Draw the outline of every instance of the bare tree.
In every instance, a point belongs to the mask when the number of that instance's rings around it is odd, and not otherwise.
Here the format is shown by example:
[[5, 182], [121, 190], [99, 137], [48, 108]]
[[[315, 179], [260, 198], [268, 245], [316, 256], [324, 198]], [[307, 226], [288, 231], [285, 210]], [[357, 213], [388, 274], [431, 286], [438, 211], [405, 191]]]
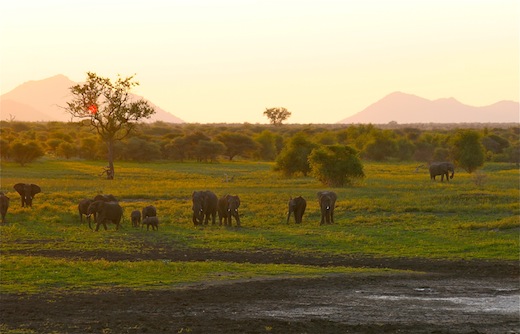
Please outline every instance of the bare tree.
[[95, 73], [91, 72], [87, 72], [87, 79], [86, 83], [76, 85], [70, 88], [73, 97], [65, 109], [73, 118], [86, 119], [90, 121], [90, 125], [107, 145], [108, 154], [107, 179], [113, 179], [115, 174], [113, 162], [114, 156], [114, 143], [123, 139], [133, 131], [138, 121], [143, 118], [150, 118], [155, 112], [154, 108], [149, 105], [147, 101], [140, 99], [134, 102], [130, 93], [132, 87], [139, 85], [137, 81], [132, 81], [133, 76], [125, 78], [120, 77], [114, 82], [107, 78], [100, 77]]

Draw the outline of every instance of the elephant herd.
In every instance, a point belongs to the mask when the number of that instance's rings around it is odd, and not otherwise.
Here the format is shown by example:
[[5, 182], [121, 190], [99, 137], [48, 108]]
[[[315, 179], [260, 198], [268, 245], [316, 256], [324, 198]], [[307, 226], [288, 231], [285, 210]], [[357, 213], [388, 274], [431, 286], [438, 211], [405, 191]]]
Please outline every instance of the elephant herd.
[[[196, 191], [192, 193], [193, 211], [192, 222], [196, 225], [208, 225], [209, 219], [215, 225], [218, 213], [219, 225], [231, 226], [233, 217], [237, 227], [241, 226], [238, 210], [240, 203], [240, 196], [227, 194], [219, 198], [210, 190]], [[85, 214], [89, 223], [89, 228], [92, 229], [90, 216], [93, 216], [97, 232], [101, 224], [107, 230], [107, 223], [114, 223], [119, 230], [123, 214], [123, 209], [116, 198], [112, 195], [98, 195], [91, 199], [84, 199], [79, 202], [78, 209], [81, 222]], [[133, 210], [130, 216], [133, 228], [146, 225], [147, 229], [158, 230], [159, 222], [156, 208], [150, 204], [141, 210]], [[321, 213], [320, 225], [334, 223], [334, 211], [337, 195], [331, 191], [319, 191], [317, 195]], [[20, 194], [22, 207], [32, 207], [34, 196], [42, 191], [37, 184], [17, 183], [13, 188]], [[453, 179], [455, 167], [453, 163], [447, 162], [432, 162], [429, 167], [430, 178], [435, 182], [436, 176], [441, 176], [441, 181]], [[287, 222], [288, 224], [292, 213], [297, 224], [301, 224], [308, 203], [302, 196], [289, 199]], [[4, 224], [9, 204], [9, 197], [0, 191], [0, 212], [2, 225]]]

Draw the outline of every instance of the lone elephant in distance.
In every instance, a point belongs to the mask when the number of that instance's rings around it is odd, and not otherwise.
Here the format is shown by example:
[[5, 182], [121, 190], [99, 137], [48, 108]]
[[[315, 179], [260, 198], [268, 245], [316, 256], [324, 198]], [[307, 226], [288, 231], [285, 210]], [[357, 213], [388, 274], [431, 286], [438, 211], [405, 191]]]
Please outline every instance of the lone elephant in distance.
[[318, 201], [320, 206], [321, 214], [321, 218], [320, 225], [327, 224], [334, 224], [334, 215], [335, 203], [337, 199], [336, 193], [329, 191], [321, 191], [317, 193]]
[[216, 222], [216, 218], [218, 203], [218, 198], [213, 192], [209, 191], [195, 191], [192, 195], [192, 200], [193, 204], [192, 208], [193, 212], [193, 216], [192, 218], [194, 225], [200, 225], [204, 224], [207, 225], [210, 217], [212, 218], [212, 224], [214, 225]]
[[15, 184], [13, 188], [18, 192], [21, 197], [21, 203], [22, 207], [29, 206], [27, 207], [32, 207], [32, 201], [36, 194], [41, 193], [41, 189], [38, 185], [34, 184], [18, 183], [16, 184]]
[[219, 225], [222, 225], [222, 221], [224, 220], [224, 224], [228, 226], [232, 226], [232, 217], [234, 217], [236, 222], [237, 227], [240, 227], [240, 220], [239, 216], [238, 209], [240, 205], [240, 201], [239, 196], [235, 195], [236, 196], [230, 195], [225, 195], [219, 199], [218, 204]]
[[[97, 214], [97, 218], [96, 227], [95, 231], [98, 231], [100, 224], [102, 224], [107, 231], [107, 222], [113, 222], [116, 226], [116, 230], [119, 230], [121, 220], [123, 216], [123, 208], [117, 202], [113, 202], [95, 201], [89, 206], [88, 211], [88, 216], [93, 214]], [[89, 219], [89, 228], [92, 229], [91, 225]]]
[[9, 205], [9, 197], [8, 197], [2, 192], [0, 192], [0, 205], [1, 223], [3, 224], [6, 222], [5, 217], [6, 216]]
[[305, 211], [307, 205], [306, 201], [302, 196], [298, 196], [298, 197], [290, 199], [288, 205], [288, 210], [287, 223], [289, 223], [291, 213], [294, 213], [295, 221], [296, 224], [301, 224], [302, 222], [302, 218]]
[[[445, 175], [446, 177], [447, 182], [449, 182], [449, 179], [453, 179], [454, 175], [454, 170], [455, 168], [453, 164], [449, 162], [434, 162], [430, 164], [429, 168], [430, 176], [431, 180], [435, 180], [436, 176], [441, 175], [441, 182], [443, 182], [444, 178]], [[451, 175], [448, 174], [451, 172]]]

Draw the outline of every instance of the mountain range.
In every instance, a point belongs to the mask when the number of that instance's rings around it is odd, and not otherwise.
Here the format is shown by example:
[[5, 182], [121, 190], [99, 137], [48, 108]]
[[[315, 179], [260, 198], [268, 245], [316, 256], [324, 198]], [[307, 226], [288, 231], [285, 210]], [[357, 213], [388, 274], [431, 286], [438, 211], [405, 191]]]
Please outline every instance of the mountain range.
[[[71, 120], [71, 116], [63, 108], [72, 97], [69, 88], [79, 83], [72, 81], [64, 75], [57, 75], [46, 79], [35, 81], [29, 81], [0, 96], [0, 109], [1, 115], [0, 120], [33, 121], [55, 121], [66, 122]], [[185, 123], [181, 119], [155, 105], [150, 101], [147, 102], [154, 108], [156, 112], [147, 122], [161, 121], [171, 123]], [[134, 94], [134, 98], [138, 99], [143, 98]]]
[[[464, 104], [453, 98], [445, 98], [434, 100], [430, 100], [417, 96], [401, 92], [393, 92], [359, 112], [338, 122], [340, 124], [354, 124], [361, 123], [384, 124], [395, 122], [402, 124], [421, 123], [520, 123], [520, 106], [518, 102], [510, 101], [501, 101], [487, 106], [477, 107]], [[62, 74], [45, 79], [36, 81], [29, 81], [4, 94], [0, 95], [0, 120], [35, 121], [71, 121], [71, 116], [63, 108], [71, 97], [69, 88], [77, 84]], [[157, 111], [147, 122], [161, 121], [171, 123], [185, 123], [181, 119], [155, 105], [148, 100], [149, 104]], [[143, 97], [133, 95], [137, 98]]]
[[396, 122], [401, 124], [416, 123], [519, 123], [520, 119], [520, 106], [518, 102], [510, 101], [501, 101], [487, 106], [477, 107], [464, 104], [453, 98], [445, 98], [434, 100], [430, 100], [413, 95], [400, 92], [395, 92], [390, 94], [359, 112], [338, 122], [342, 124], [370, 123], [375, 124], [384, 124], [392, 122]]

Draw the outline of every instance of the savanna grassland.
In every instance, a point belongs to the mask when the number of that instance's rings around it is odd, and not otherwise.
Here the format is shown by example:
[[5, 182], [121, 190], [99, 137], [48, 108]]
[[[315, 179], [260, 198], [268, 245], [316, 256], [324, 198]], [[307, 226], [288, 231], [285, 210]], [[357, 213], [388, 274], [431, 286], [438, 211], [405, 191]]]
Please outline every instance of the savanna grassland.
[[[95, 161], [41, 160], [24, 167], [2, 161], [1, 188], [11, 199], [6, 224], [1, 226], [0, 292], [4, 300], [26, 300], [42, 294], [90, 294], [149, 291], [167, 293], [202, 284], [280, 279], [309, 279], [333, 275], [387, 277], [406, 274], [421, 275], [426, 267], [391, 264], [413, 261], [436, 264], [449, 263], [514, 263], [519, 257], [520, 204], [519, 199], [519, 170], [512, 163], [488, 163], [475, 175], [457, 169], [451, 182], [431, 182], [426, 168], [416, 168], [418, 163], [364, 163], [366, 179], [352, 187], [331, 189], [338, 194], [334, 224], [321, 226], [316, 191], [327, 189], [311, 177], [285, 178], [272, 171], [273, 164], [260, 162], [194, 163], [116, 163], [116, 180], [107, 180], [99, 176], [104, 163]], [[191, 195], [194, 190], [213, 190], [217, 195], [236, 194], [240, 196], [242, 228], [213, 225], [198, 227], [191, 222]], [[110, 224], [108, 230], [91, 231], [85, 221], [80, 222], [77, 207], [79, 199], [94, 197], [98, 193], [113, 194], [124, 208], [124, 220], [120, 231]], [[131, 227], [130, 212], [151, 204], [156, 206], [160, 223], [158, 231]], [[19, 195], [11, 188], [17, 182], [37, 183], [43, 191], [35, 197], [32, 208], [21, 208]], [[287, 224], [287, 203], [290, 197], [300, 195], [307, 199], [307, 209], [301, 225], [295, 225], [294, 218]], [[13, 325], [2, 315], [2, 332], [40, 332], [33, 326]], [[43, 331], [82, 332], [87, 327], [72, 329], [50, 327]], [[274, 323], [249, 332], [267, 332], [277, 328]], [[111, 332], [130, 332], [114, 325]], [[92, 332], [111, 326], [100, 323]], [[191, 323], [191, 331], [198, 327]], [[177, 331], [188, 327], [175, 327]]]

